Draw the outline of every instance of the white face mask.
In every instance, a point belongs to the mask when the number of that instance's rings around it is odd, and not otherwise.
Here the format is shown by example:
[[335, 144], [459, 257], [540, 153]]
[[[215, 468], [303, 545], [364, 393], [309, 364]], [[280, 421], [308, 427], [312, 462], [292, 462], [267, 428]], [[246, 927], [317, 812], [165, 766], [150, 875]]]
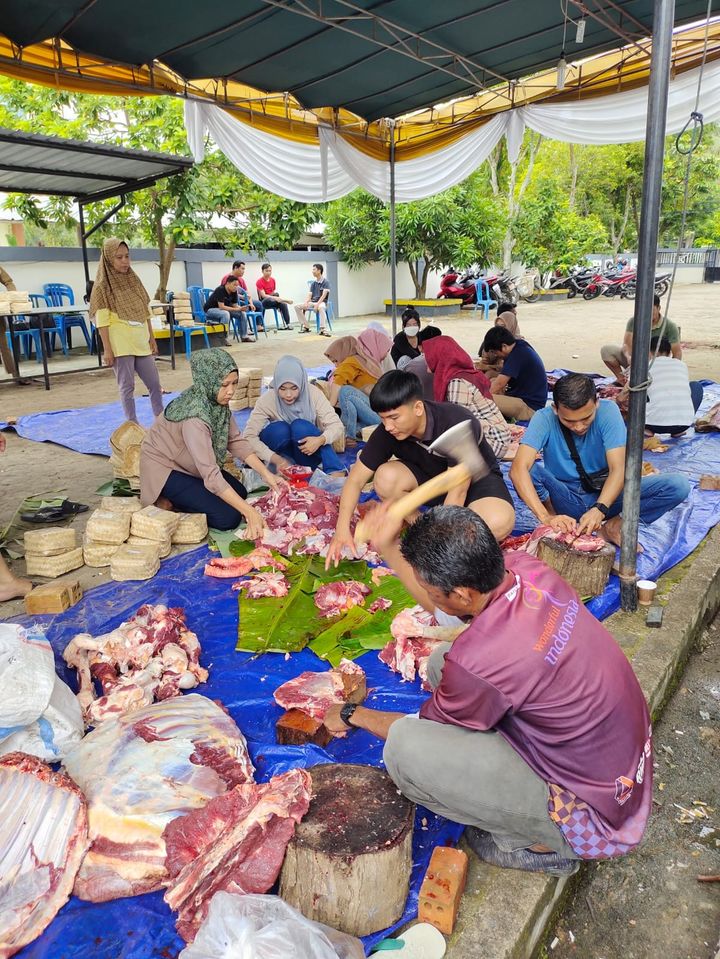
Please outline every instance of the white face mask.
[[414, 337], [418, 335], [419, 331], [419, 327], [415, 326], [407, 326], [404, 331], [407, 337]]

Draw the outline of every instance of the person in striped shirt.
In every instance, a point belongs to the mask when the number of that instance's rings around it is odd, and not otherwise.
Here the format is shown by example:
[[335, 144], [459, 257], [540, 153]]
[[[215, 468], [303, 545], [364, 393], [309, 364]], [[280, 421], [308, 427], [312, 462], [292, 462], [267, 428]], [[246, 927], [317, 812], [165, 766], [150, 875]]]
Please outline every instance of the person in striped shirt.
[[647, 394], [646, 419], [646, 433], [651, 434], [658, 433], [676, 436], [685, 432], [692, 424], [703, 396], [703, 386], [698, 382], [690, 382], [687, 364], [672, 355], [672, 346], [668, 338], [652, 337], [650, 348], [651, 369]]

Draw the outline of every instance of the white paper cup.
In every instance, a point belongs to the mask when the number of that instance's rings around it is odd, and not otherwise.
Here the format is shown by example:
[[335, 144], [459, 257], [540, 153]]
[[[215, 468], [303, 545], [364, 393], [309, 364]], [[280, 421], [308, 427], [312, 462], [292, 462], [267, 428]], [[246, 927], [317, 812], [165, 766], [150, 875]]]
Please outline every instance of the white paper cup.
[[654, 600], [657, 587], [656, 582], [648, 580], [640, 580], [637, 582], [638, 604], [647, 606], [651, 605]]

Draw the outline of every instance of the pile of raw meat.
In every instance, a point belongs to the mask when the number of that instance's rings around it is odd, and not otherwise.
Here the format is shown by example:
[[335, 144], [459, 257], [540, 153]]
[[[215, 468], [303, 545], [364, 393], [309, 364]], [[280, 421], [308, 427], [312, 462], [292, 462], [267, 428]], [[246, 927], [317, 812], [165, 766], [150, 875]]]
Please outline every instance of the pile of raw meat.
[[593, 534], [585, 534], [579, 535], [572, 533], [564, 533], [557, 531], [546, 525], [540, 525], [530, 533], [508, 537], [501, 544], [501, 549], [506, 552], [526, 552], [531, 555], [536, 555], [539, 541], [544, 538], [551, 539], [568, 546], [568, 548], [582, 552], [597, 552], [601, 550], [607, 545], [605, 540], [601, 537]]
[[275, 689], [274, 698], [276, 703], [285, 710], [298, 709], [315, 719], [322, 721], [331, 705], [340, 705], [346, 701], [349, 689], [362, 687], [365, 680], [365, 673], [361, 667], [346, 659], [342, 659], [337, 667], [323, 672], [306, 671]]
[[321, 618], [331, 618], [343, 615], [356, 606], [364, 605], [365, 598], [372, 592], [365, 584], [355, 580], [332, 582], [319, 587], [314, 596], [315, 605], [319, 611]]
[[218, 578], [228, 578], [247, 577], [251, 572], [255, 575], [234, 584], [232, 590], [246, 589], [247, 598], [278, 597], [286, 596], [289, 590], [289, 582], [282, 572], [289, 564], [281, 558], [274, 556], [270, 549], [264, 546], [260, 546], [244, 556], [212, 559], [204, 568], [205, 575]]
[[[301, 555], [317, 554], [325, 556], [337, 524], [340, 496], [312, 486], [297, 488], [288, 485], [277, 492], [271, 490], [253, 503], [266, 521], [268, 530], [257, 544], [276, 550], [287, 557], [295, 552]], [[372, 563], [380, 562], [378, 555], [365, 544], [357, 544], [358, 557]], [[351, 523], [353, 530], [359, 516], [358, 512]], [[345, 558], [352, 558], [349, 551]]]
[[[77, 634], [66, 647], [63, 656], [67, 664], [77, 670], [79, 689], [78, 698], [86, 725], [97, 725], [105, 720], [145, 707], [156, 701], [179, 696], [181, 691], [190, 689], [207, 680], [208, 671], [199, 665], [200, 645], [196, 634], [187, 628], [184, 611], [180, 608], [169, 608], [163, 605], [144, 605], [133, 616], [110, 633], [95, 637], [85, 633]], [[97, 698], [94, 680], [98, 680], [104, 693]]]
[[404, 681], [414, 681], [417, 675], [420, 679], [424, 689], [430, 689], [427, 674], [427, 667], [430, 656], [440, 642], [452, 641], [464, 627], [447, 627], [439, 626], [433, 615], [418, 605], [412, 608], [401, 611], [394, 619], [391, 625], [391, 633], [393, 638], [379, 653], [379, 659], [394, 671], [399, 673]]

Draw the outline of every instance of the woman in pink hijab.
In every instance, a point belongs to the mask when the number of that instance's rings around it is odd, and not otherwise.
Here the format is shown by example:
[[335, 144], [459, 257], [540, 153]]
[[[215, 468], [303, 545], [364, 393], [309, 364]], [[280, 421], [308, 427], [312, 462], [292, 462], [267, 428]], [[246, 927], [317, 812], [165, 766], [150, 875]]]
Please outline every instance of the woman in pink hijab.
[[373, 362], [384, 372], [389, 368], [385, 362], [389, 356], [392, 346], [392, 340], [386, 332], [376, 326], [369, 326], [356, 337], [360, 354]]

